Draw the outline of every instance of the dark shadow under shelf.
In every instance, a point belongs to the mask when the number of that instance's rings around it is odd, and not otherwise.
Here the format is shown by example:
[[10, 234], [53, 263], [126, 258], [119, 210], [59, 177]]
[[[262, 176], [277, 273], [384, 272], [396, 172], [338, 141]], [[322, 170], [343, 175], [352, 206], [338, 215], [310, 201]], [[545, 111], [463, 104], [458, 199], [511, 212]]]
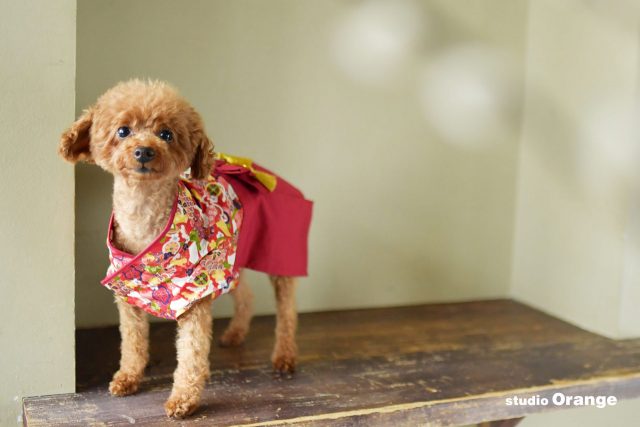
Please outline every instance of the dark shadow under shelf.
[[[512, 300], [485, 301], [301, 314], [298, 338], [300, 352], [298, 372], [289, 380], [272, 376], [269, 358], [273, 343], [274, 318], [270, 315], [254, 318], [251, 332], [244, 346], [239, 348], [213, 348], [211, 356], [212, 375], [204, 393], [201, 408], [193, 417], [182, 422], [218, 425], [274, 425], [296, 423], [307, 425], [419, 425], [428, 422], [434, 425], [457, 425], [523, 417], [527, 414], [563, 408], [555, 406], [507, 406], [504, 401], [509, 396], [550, 398], [556, 392], [572, 395], [615, 395], [620, 399], [640, 396], [640, 340], [612, 340], [590, 333]], [[78, 393], [27, 398], [24, 402], [24, 421], [26, 425], [92, 425], [168, 424], [162, 405], [170, 392], [172, 371], [175, 367], [174, 323], [152, 324], [151, 335], [151, 360], [146, 379], [137, 395], [124, 398], [109, 397], [106, 387], [112, 373], [117, 369], [119, 337], [116, 327], [77, 331], [77, 373]], [[216, 339], [224, 329], [228, 320], [217, 320], [213, 323]]]

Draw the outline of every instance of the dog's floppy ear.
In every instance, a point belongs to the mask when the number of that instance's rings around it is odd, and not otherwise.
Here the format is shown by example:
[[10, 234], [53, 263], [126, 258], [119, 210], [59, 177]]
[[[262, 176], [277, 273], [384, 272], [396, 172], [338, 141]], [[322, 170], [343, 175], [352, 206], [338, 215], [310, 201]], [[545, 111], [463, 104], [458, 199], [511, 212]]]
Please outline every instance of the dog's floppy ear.
[[194, 156], [191, 165], [191, 176], [195, 179], [205, 179], [211, 172], [215, 161], [214, 154], [214, 144], [207, 136], [204, 130], [201, 118], [195, 113], [195, 118], [190, 135], [191, 141], [196, 146]]
[[93, 110], [88, 108], [72, 126], [63, 133], [58, 148], [58, 153], [66, 160], [72, 163], [80, 161], [84, 161], [89, 163], [93, 163], [90, 150], [90, 131], [93, 119]]

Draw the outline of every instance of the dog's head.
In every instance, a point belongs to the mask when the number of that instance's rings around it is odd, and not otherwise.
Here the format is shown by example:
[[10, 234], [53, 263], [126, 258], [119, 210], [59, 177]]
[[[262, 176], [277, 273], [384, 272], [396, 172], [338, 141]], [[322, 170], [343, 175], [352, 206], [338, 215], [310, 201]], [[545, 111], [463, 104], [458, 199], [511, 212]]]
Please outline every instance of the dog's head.
[[190, 166], [193, 178], [202, 179], [208, 175], [213, 165], [212, 143], [205, 132], [201, 117], [171, 86], [159, 81], [132, 80], [117, 85], [106, 92], [62, 135], [58, 151], [62, 157], [71, 162], [83, 161], [96, 164], [112, 174], [122, 176], [129, 180], [151, 180], [175, 178]]

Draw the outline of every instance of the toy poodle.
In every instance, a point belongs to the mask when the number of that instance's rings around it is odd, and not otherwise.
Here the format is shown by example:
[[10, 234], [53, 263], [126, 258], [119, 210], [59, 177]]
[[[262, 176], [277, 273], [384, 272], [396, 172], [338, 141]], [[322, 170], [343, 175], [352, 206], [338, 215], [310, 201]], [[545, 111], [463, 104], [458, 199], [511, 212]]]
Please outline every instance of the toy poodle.
[[109, 385], [111, 395], [124, 396], [137, 392], [149, 357], [149, 326], [147, 314], [177, 321], [177, 362], [171, 394], [164, 406], [167, 415], [176, 418], [188, 417], [198, 406], [202, 392], [209, 375], [209, 357], [212, 332], [211, 302], [219, 295], [229, 292], [233, 295], [235, 314], [219, 342], [223, 346], [236, 346], [242, 344], [249, 329], [253, 308], [253, 295], [244, 278], [243, 269], [248, 268], [267, 273], [274, 288], [277, 303], [275, 343], [271, 359], [275, 372], [292, 373], [296, 365], [297, 349], [296, 342], [297, 314], [295, 305], [296, 277], [307, 275], [307, 239], [313, 205], [290, 183], [248, 159], [213, 152], [213, 145], [206, 133], [201, 115], [168, 84], [158, 81], [131, 80], [117, 85], [102, 95], [61, 137], [58, 153], [68, 161], [93, 163], [114, 175], [113, 210], [107, 234], [110, 264], [103, 285], [114, 292], [120, 319], [121, 349], [120, 366]]

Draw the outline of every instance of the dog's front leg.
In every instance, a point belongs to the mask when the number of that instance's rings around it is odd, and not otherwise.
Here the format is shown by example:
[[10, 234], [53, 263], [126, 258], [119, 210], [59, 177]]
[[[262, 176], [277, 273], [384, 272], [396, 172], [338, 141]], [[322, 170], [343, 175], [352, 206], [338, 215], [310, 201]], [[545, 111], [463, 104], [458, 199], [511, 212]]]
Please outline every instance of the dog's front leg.
[[297, 326], [297, 313], [295, 301], [295, 292], [297, 284], [297, 279], [293, 277], [283, 276], [269, 276], [275, 292], [277, 309], [276, 318], [276, 341], [272, 356], [273, 369], [277, 372], [283, 374], [288, 374], [294, 372], [296, 363], [297, 353], [297, 346], [295, 337]]
[[119, 328], [121, 336], [121, 351], [120, 368], [114, 375], [109, 387], [110, 394], [117, 396], [124, 396], [135, 393], [143, 376], [145, 367], [149, 358], [148, 348], [149, 342], [149, 323], [146, 315], [144, 311], [124, 301], [120, 297], [116, 296], [116, 301], [118, 308], [120, 320]]
[[209, 357], [212, 329], [211, 298], [206, 298], [193, 306], [184, 314], [178, 318], [178, 331], [176, 344], [178, 365], [174, 373], [174, 382], [171, 394], [164, 406], [167, 415], [171, 417], [182, 418], [194, 412], [198, 405], [206, 380], [210, 377], [209, 364]]

